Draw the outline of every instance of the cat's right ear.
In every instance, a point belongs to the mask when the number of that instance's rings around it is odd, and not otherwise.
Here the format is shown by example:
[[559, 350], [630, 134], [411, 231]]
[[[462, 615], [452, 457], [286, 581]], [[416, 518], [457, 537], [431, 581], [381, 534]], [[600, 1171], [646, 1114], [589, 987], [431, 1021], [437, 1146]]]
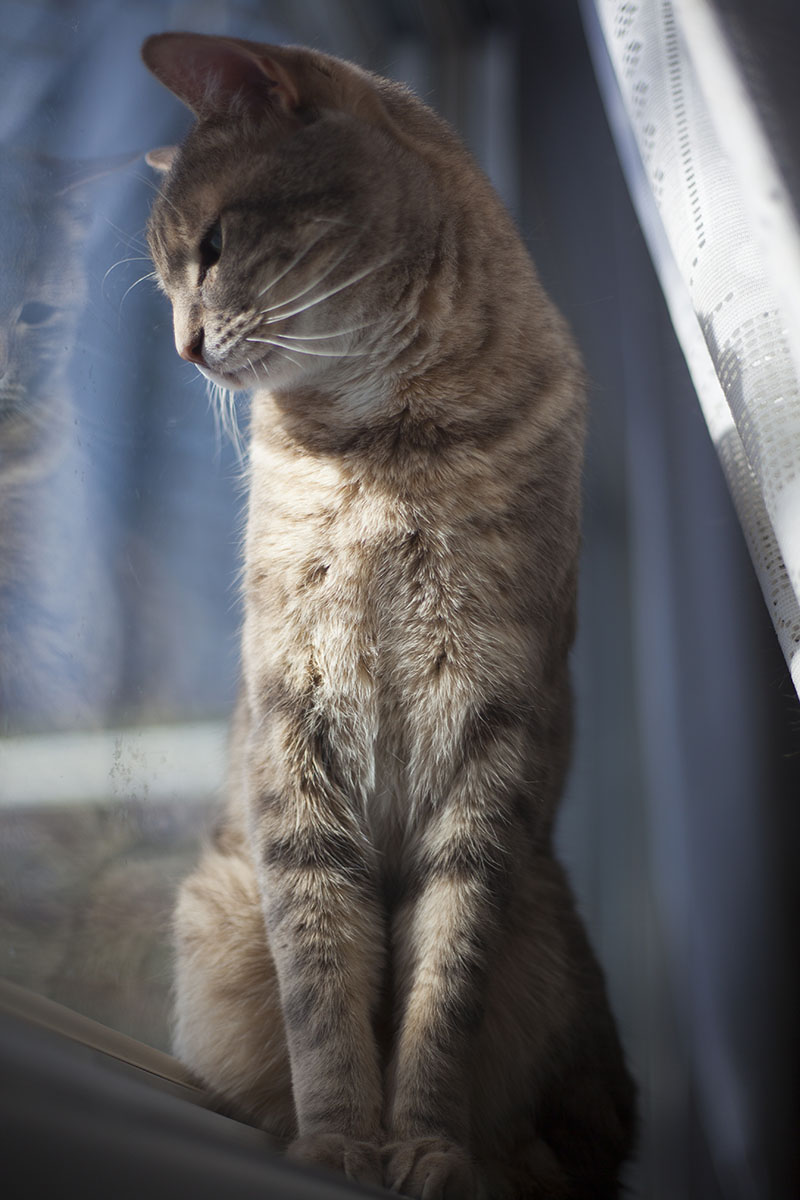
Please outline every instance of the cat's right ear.
[[269, 59], [258, 55], [250, 44], [228, 38], [190, 33], [166, 33], [149, 37], [142, 46], [142, 58], [150, 71], [200, 118], [228, 113], [235, 110], [263, 111], [265, 107], [278, 108], [285, 115], [293, 113], [299, 103], [299, 95], [290, 73]]
[[177, 145], [170, 145], [156, 148], [147, 152], [145, 156], [145, 160], [149, 166], [161, 173], [165, 173], [170, 170], [177, 155], [179, 148]]

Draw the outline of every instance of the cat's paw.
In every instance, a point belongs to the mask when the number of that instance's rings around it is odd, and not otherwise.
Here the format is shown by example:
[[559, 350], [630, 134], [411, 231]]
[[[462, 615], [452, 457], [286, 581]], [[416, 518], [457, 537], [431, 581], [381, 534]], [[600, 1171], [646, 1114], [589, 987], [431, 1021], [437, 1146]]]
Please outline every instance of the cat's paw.
[[477, 1176], [469, 1157], [461, 1147], [444, 1140], [433, 1138], [422, 1138], [409, 1141], [391, 1143], [383, 1147], [384, 1183], [388, 1188], [405, 1196], [426, 1200], [475, 1200], [478, 1193]]
[[381, 1186], [383, 1178], [380, 1150], [377, 1145], [368, 1142], [356, 1141], [337, 1133], [320, 1133], [300, 1137], [290, 1144], [287, 1150], [287, 1157], [294, 1161], [319, 1167], [344, 1174], [351, 1181], [367, 1185]]

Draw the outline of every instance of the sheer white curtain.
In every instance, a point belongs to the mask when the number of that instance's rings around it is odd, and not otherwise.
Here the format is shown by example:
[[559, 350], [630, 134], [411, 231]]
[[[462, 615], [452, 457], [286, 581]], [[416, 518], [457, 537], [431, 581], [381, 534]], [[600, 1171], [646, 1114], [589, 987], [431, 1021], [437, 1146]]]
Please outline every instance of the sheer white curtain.
[[588, 0], [583, 5], [595, 66], [623, 168], [713, 440], [719, 454], [763, 592], [796, 688], [800, 690], [800, 269], [800, 232], [792, 199], [714, 5], [705, 0]]
[[[665, 333], [648, 268], [632, 250], [626, 207], [615, 220], [621, 366], [626, 403], [637, 750], [642, 767], [643, 846], [661, 945], [655, 955], [672, 1019], [651, 1026], [638, 1051], [643, 1113], [642, 1196], [780, 1200], [794, 1193], [789, 1162], [793, 1142], [792, 1055], [796, 1053], [795, 888], [796, 794], [791, 757], [780, 756], [780, 680], [737, 557], [737, 535], [689, 384]], [[770, 89], [755, 90], [731, 39], [734, 23], [719, 14], [747, 15], [768, 52], [783, 50], [781, 11], [796, 31], [800, 12], [791, 0], [746, 6], [727, 0], [580, 0], [597, 80], [630, 196], [794, 684], [800, 684], [800, 405], [798, 339], [797, 173], [786, 169], [786, 141], [778, 145], [767, 107]], [[652, 991], [643, 1001], [653, 1011]]]

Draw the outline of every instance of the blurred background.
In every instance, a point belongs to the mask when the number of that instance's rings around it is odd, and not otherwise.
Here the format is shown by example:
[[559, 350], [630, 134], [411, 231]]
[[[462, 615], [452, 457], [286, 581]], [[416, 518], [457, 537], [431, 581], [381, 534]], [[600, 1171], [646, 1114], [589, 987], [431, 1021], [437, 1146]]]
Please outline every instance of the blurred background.
[[224, 723], [237, 688], [242, 462], [207, 401], [204, 382], [174, 353], [169, 306], [154, 288], [143, 234], [155, 183], [142, 154], [183, 136], [191, 117], [141, 66], [138, 47], [147, 34], [170, 28], [308, 44], [406, 82], [457, 127], [513, 211], [549, 291], [571, 322], [592, 380], [579, 629], [573, 662], [577, 714], [574, 762], [560, 827], [560, 847], [601, 960], [641, 1098], [641, 1150], [628, 1178], [632, 1194], [647, 1200], [788, 1200], [797, 1193], [797, 873], [800, 712], [621, 176], [591, 67], [577, 4], [547, 0], [135, 0], [0, 0], [0, 222], [5, 250], [0, 297], [0, 662], [0, 974], [157, 1046], [168, 1047], [168, 914], [175, 885], [194, 859], [224, 766]]

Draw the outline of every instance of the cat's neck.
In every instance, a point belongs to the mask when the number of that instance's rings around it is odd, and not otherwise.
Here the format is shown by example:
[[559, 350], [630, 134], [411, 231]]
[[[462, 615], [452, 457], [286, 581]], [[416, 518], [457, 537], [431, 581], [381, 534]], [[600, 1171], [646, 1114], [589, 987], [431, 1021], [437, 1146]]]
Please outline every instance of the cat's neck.
[[[394, 465], [405, 472], [427, 468], [433, 457], [443, 464], [449, 453], [465, 443], [479, 444], [507, 426], [514, 417], [509, 413], [488, 422], [475, 414], [454, 415], [429, 395], [410, 396], [398, 391], [393, 396], [375, 395], [370, 403], [363, 390], [356, 398], [349, 394], [332, 396], [312, 388], [302, 388], [278, 395], [262, 392], [253, 396], [251, 423], [251, 440], [254, 447], [261, 445], [279, 448], [288, 458], [309, 458], [346, 463], [358, 473], [367, 477], [376, 472], [382, 475]], [[401, 481], [405, 490], [408, 485], [408, 475]]]
[[[294, 393], [279, 398], [264, 392], [255, 395], [252, 412], [250, 465], [251, 513], [259, 526], [258, 510], [269, 524], [279, 509], [292, 519], [306, 520], [308, 513], [325, 511], [347, 519], [355, 496], [368, 506], [369, 521], [403, 529], [432, 523], [441, 528], [459, 525], [492, 511], [506, 511], [531, 471], [552, 416], [533, 405], [525, 391], [504, 397], [504, 405], [480, 416], [452, 415], [445, 421], [422, 396], [350, 429], [328, 423], [320, 395]], [[319, 415], [315, 421], [308, 416], [311, 407]]]

